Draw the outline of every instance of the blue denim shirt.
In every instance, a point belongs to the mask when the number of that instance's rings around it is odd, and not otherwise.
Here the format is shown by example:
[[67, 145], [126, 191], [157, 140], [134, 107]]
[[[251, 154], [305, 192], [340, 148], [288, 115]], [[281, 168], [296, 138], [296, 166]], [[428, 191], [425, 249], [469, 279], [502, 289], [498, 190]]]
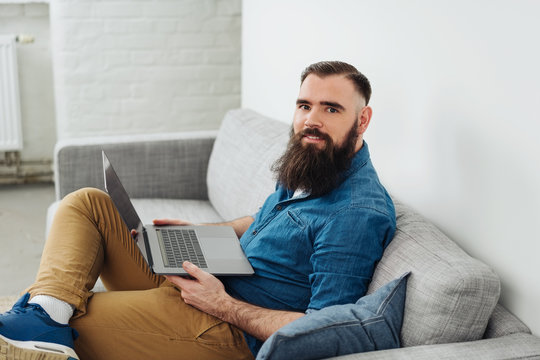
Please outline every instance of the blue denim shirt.
[[[366, 142], [356, 154], [349, 170], [342, 174], [339, 186], [323, 196], [313, 197], [307, 194], [292, 198], [294, 192], [278, 185], [276, 191], [268, 197], [249, 228], [240, 239], [241, 245], [255, 271], [252, 277], [231, 277], [222, 279], [229, 294], [249, 303], [271, 309], [307, 312], [338, 304], [354, 303], [366, 292], [376, 264], [380, 259], [384, 249], [393, 238], [396, 223], [394, 207], [391, 199], [379, 180], [371, 161]], [[252, 352], [256, 355], [262, 343], [246, 333], [246, 338]]]

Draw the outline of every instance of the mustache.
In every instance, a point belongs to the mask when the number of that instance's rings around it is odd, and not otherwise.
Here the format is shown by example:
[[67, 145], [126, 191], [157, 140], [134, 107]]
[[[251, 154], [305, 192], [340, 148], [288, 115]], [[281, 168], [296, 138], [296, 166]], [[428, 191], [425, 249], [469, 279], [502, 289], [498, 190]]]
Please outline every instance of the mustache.
[[315, 128], [306, 128], [297, 134], [297, 138], [300, 139], [307, 135], [316, 136], [327, 141], [327, 142], [332, 140], [330, 136], [328, 134], [324, 133], [319, 130]]

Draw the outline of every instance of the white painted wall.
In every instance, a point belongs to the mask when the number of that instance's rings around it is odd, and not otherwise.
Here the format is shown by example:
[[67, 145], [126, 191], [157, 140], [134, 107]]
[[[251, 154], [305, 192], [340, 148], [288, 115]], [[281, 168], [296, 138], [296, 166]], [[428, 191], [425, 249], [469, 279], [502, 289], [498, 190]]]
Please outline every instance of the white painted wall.
[[53, 91], [53, 77], [50, 44], [49, 5], [45, 4], [30, 3], [26, 4], [9, 4], [0, 2], [0, 34], [13, 35], [27, 34], [33, 36], [36, 41], [26, 44], [17, 44], [17, 55], [23, 138], [23, 149], [20, 154], [23, 161], [47, 160], [52, 161], [52, 153], [56, 140], [55, 113]]
[[136, 1], [120, 0], [100, 1], [94, 0], [82, 1], [58, 0], [51, 2], [51, 13], [58, 134], [59, 139], [99, 135], [145, 133], [207, 129], [217, 129], [226, 110], [238, 107], [240, 103], [241, 0], [212, 0]]
[[538, 308], [540, 301], [540, 237], [537, 227], [540, 222], [540, 115], [540, 49], [538, 45], [540, 2], [533, 0], [437, 0], [385, 0], [379, 1], [357, 0], [280, 0], [264, 1], [244, 0], [243, 6], [242, 105], [286, 122], [291, 121], [299, 84], [299, 74], [307, 64], [321, 60], [344, 60], [357, 66], [372, 81], [374, 117], [365, 138], [370, 145], [374, 162], [384, 183], [391, 192], [432, 220], [468, 252], [493, 267], [502, 279], [502, 303], [525, 322], [535, 334], [540, 335], [540, 319]]

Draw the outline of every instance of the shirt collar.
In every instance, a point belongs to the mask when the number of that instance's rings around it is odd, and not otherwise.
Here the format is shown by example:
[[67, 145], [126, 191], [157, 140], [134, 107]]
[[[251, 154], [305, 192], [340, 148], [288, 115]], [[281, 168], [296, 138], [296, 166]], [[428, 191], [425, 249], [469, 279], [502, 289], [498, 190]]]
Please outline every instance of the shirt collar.
[[361, 148], [355, 154], [348, 170], [346, 170], [343, 174], [343, 178], [346, 178], [356, 171], [362, 167], [369, 161], [370, 155], [368, 144], [364, 141], [363, 140], [363, 144]]

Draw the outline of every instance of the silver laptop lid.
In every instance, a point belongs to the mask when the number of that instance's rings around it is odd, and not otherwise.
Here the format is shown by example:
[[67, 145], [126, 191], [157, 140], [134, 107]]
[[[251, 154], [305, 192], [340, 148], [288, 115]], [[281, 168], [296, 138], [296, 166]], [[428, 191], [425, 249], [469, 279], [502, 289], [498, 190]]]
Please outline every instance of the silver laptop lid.
[[128, 229], [136, 229], [140, 235], [143, 230], [143, 224], [130, 200], [129, 196], [119, 179], [104, 151], [102, 150], [104, 177], [105, 188], [111, 198]]

